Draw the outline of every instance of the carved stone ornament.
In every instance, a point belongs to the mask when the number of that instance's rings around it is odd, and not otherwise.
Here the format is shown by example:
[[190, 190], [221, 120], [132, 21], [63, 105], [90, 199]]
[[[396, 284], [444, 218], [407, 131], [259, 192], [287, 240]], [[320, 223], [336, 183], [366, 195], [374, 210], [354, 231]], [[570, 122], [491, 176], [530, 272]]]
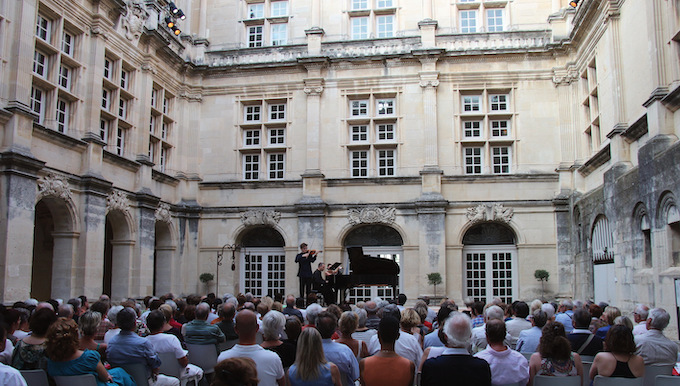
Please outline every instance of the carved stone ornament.
[[160, 222], [170, 223], [171, 221], [170, 205], [166, 203], [161, 202], [155, 212], [155, 219]]
[[303, 90], [305, 94], [310, 95], [319, 95], [323, 92], [323, 88], [322, 86], [318, 86], [316, 87], [305, 87]]
[[127, 194], [121, 191], [113, 191], [107, 198], [107, 212], [115, 210], [119, 210], [125, 212], [129, 211], [130, 207], [129, 198], [128, 200]]
[[495, 221], [509, 223], [512, 219], [514, 212], [513, 208], [505, 208], [501, 203], [497, 203], [493, 205], [493, 217]]
[[277, 211], [269, 210], [250, 210], [241, 214], [241, 220], [243, 224], [247, 226], [256, 225], [275, 225], [279, 222], [281, 217], [281, 213]]
[[365, 223], [371, 224], [372, 223], [383, 223], [390, 224], [394, 222], [396, 217], [396, 208], [366, 207], [361, 209], [353, 208], [348, 210], [349, 222], [354, 225]]
[[486, 221], [487, 217], [487, 208], [484, 204], [480, 204], [475, 207], [468, 208], [466, 214], [469, 221], [474, 223], [484, 221]]
[[71, 192], [66, 178], [50, 174], [42, 178], [39, 178], [37, 182], [39, 191], [38, 195], [38, 199], [49, 196], [63, 199], [69, 201], [72, 199]]
[[143, 31], [143, 27], [149, 15], [145, 8], [144, 1], [142, 0], [126, 0], [126, 12], [122, 20], [122, 26], [125, 31], [125, 35], [128, 40], [133, 41], [139, 39]]
[[437, 88], [439, 84], [439, 80], [421, 80], [420, 83], [420, 87], [425, 88], [430, 87]]

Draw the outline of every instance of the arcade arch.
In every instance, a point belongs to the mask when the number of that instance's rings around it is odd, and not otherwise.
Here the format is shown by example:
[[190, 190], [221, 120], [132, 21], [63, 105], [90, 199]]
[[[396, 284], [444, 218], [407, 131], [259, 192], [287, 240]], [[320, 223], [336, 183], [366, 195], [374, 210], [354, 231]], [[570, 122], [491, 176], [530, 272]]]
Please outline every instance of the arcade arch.
[[269, 296], [273, 297], [277, 294], [285, 295], [286, 274], [285, 248], [285, 240], [279, 231], [271, 227], [262, 226], [245, 229], [240, 238], [241, 242], [239, 287], [243, 293], [251, 292], [255, 297]]
[[108, 295], [113, 299], [119, 299], [128, 297], [130, 289], [130, 279], [131, 265], [134, 242], [132, 227], [125, 212], [121, 210], [112, 210], [107, 213], [106, 218], [104, 252], [104, 270], [102, 287], [103, 293]]

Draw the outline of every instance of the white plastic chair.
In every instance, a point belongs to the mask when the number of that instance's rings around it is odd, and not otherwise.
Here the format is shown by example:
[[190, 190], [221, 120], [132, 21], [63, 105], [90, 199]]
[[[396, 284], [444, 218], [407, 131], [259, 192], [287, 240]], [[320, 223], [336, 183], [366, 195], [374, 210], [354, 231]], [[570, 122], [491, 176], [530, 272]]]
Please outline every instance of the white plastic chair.
[[680, 376], [664, 375], [657, 375], [655, 381], [654, 386], [676, 386], [680, 385]]
[[67, 376], [54, 376], [53, 378], [57, 386], [97, 386], [97, 383], [94, 374], [81, 374], [83, 375]]
[[643, 386], [644, 379], [643, 377], [635, 378], [610, 377], [606, 377], [599, 375], [597, 375], [594, 380], [593, 386]]
[[198, 382], [200, 381], [200, 377], [196, 376], [189, 378], [181, 378], [182, 373], [184, 369], [179, 363], [175, 357], [174, 353], [170, 352], [157, 353], [161, 361], [161, 365], [159, 369], [160, 373], [180, 379], [180, 386], [186, 386], [189, 382], [193, 381], [196, 386], [198, 386]]
[[217, 363], [217, 358], [218, 356], [215, 344], [200, 345], [187, 343], [188, 354], [187, 355], [189, 362], [202, 368], [205, 375], [214, 373], [214, 368]]
[[645, 365], [644, 382], [644, 386], [655, 386], [656, 375], [672, 375], [673, 365]]
[[47, 375], [44, 370], [40, 369], [34, 370], [20, 370], [21, 375], [25, 380], [28, 386], [49, 386]]
[[567, 376], [561, 377], [555, 376], [537, 375], [534, 377], [533, 384], [535, 386], [581, 386], [582, 377], [576, 376]]

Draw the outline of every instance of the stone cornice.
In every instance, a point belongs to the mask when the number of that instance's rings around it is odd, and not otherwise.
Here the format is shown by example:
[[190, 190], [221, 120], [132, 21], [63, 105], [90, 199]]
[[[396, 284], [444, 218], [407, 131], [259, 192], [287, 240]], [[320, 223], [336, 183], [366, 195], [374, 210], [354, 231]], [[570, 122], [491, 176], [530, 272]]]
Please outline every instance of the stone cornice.
[[594, 171], [603, 165], [607, 162], [611, 160], [611, 156], [610, 145], [608, 144], [601, 149], [580, 167], [578, 171], [581, 175], [586, 176], [590, 175]]

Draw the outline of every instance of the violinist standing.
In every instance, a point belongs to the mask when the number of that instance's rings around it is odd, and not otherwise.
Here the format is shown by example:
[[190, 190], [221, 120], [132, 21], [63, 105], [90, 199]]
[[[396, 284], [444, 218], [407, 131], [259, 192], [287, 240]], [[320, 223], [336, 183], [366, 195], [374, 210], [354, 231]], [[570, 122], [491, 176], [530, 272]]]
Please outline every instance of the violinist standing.
[[308, 293], [311, 292], [312, 286], [312, 274], [311, 263], [316, 260], [316, 251], [312, 251], [308, 250], [308, 245], [305, 243], [301, 243], [300, 248], [301, 252], [296, 255], [295, 262], [299, 264], [299, 269], [298, 274], [300, 286], [300, 297], [305, 298]]

